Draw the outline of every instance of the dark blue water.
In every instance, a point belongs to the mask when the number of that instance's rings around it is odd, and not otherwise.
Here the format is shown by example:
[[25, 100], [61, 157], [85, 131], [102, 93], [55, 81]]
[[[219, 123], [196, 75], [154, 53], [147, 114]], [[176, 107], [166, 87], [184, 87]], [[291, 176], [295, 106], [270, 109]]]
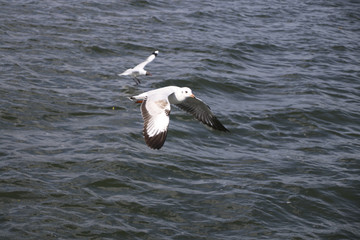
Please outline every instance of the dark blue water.
[[[360, 239], [360, 233], [360, 139], [360, 3], [356, 1], [209, 1], [205, 2], [183, 1], [26, 1], [0, 1], [0, 239]], [[229, 134], [209, 130], [183, 111], [173, 108], [167, 140], [160, 151], [147, 148], [142, 135], [142, 119], [139, 106], [128, 100], [129, 96], [168, 85], [189, 86], [195, 95], [205, 101], [224, 125], [230, 130]], [[136, 86], [130, 77], [119, 78], [117, 74], [141, 62], [155, 50], [159, 50], [159, 56], [146, 67], [154, 76], [141, 78], [143, 84]]]

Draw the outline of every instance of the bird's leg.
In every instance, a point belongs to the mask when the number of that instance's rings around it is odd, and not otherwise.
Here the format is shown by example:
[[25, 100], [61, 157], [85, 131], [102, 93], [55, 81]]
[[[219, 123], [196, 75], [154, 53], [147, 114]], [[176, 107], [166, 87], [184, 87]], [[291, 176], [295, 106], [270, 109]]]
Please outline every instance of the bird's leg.
[[136, 77], [134, 77], [133, 79], [135, 82], [137, 86], [140, 82], [140, 80]]

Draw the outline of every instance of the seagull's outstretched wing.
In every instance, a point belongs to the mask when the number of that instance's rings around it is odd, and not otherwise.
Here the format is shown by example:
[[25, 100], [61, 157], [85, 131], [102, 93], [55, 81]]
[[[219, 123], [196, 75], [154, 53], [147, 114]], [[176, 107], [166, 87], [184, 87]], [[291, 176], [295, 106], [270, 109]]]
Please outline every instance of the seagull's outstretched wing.
[[133, 69], [127, 69], [127, 70], [120, 74], [118, 74], [118, 76], [129, 75], [131, 75], [133, 73]]
[[151, 101], [151, 99], [146, 99], [142, 101], [141, 110], [144, 121], [144, 125], [143, 132], [145, 139], [146, 144], [151, 148], [156, 149], [160, 149], [163, 145], [166, 139], [168, 126], [169, 124], [170, 104], [167, 99], [159, 100], [155, 101]]
[[147, 64], [153, 61], [158, 54], [158, 51], [154, 51], [145, 61], [139, 64], [133, 68], [134, 70], [143, 69], [144, 69]]
[[223, 125], [211, 111], [209, 107], [204, 102], [197, 98], [195, 98], [189, 97], [179, 104], [175, 104], [177, 106], [185, 111], [190, 113], [198, 120], [210, 127], [216, 130], [228, 132], [230, 131], [223, 126]]

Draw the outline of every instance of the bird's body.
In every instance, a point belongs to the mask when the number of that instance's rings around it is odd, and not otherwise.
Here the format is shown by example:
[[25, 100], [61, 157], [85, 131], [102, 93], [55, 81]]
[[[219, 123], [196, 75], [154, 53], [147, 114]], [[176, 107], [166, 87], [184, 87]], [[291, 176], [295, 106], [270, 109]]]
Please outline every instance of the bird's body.
[[186, 87], [169, 86], [146, 92], [130, 98], [130, 99], [140, 103], [141, 101], [141, 111], [144, 121], [144, 127], [143, 132], [146, 144], [151, 148], [156, 149], [160, 149], [163, 145], [166, 139], [168, 126], [170, 121], [169, 117], [171, 109], [170, 104], [174, 104], [180, 108], [192, 114], [197, 119], [203, 123], [216, 130], [228, 132], [228, 131], [214, 115], [206, 104], [192, 94], [191, 89]]
[[139, 85], [140, 81], [137, 77], [139, 76], [148, 75], [152, 76], [151, 75], [151, 73], [145, 70], [144, 67], [149, 63], [153, 61], [158, 54], [159, 53], [158, 51], [154, 51], [145, 61], [139, 64], [133, 68], [128, 69], [122, 73], [118, 74], [118, 76], [125, 76], [129, 75], [133, 77], [133, 78], [137, 85], [138, 83]]

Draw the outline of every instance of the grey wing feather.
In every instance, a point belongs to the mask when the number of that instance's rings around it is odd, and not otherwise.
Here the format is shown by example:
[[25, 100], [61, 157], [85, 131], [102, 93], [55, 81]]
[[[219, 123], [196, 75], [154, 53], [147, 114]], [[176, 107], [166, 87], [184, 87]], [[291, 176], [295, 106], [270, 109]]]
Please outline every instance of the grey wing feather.
[[175, 105], [177, 106], [183, 110], [187, 112], [192, 114], [195, 118], [208, 126], [214, 129], [221, 131], [229, 132], [230, 131], [223, 126], [223, 125], [211, 111], [208, 105], [207, 105], [199, 99], [197, 98], [190, 98], [190, 97], [186, 99], [181, 103]]

